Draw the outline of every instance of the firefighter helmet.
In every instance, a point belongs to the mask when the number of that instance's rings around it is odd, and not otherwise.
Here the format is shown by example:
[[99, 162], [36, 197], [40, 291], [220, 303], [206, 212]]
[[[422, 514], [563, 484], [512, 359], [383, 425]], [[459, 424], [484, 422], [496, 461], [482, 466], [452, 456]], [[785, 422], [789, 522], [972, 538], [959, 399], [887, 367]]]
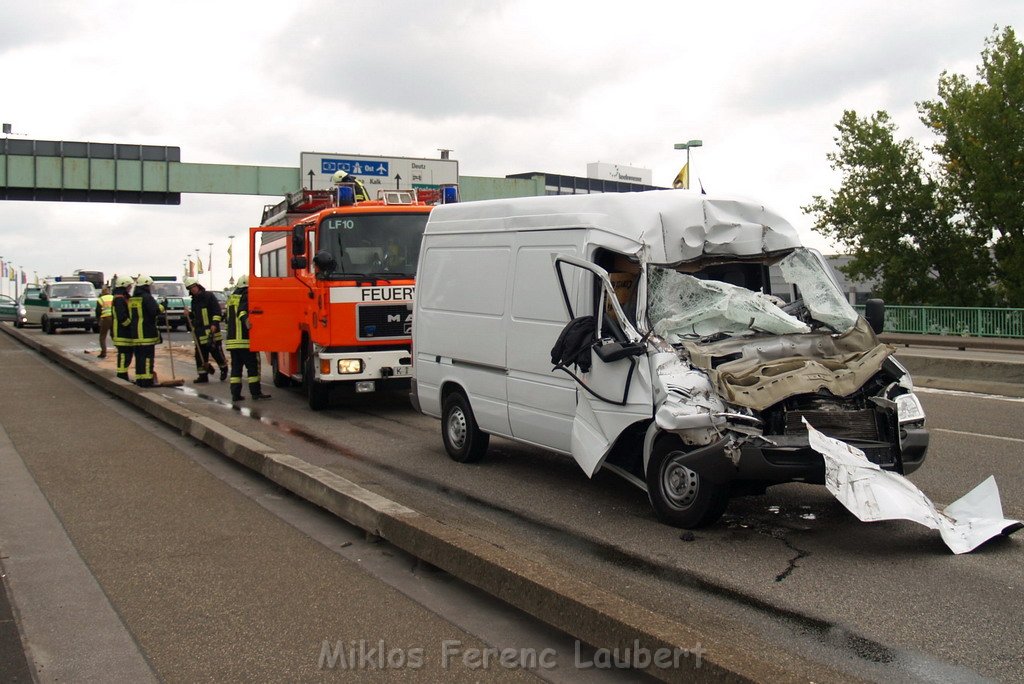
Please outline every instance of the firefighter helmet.
[[200, 285], [199, 281], [197, 278], [190, 276], [183, 278], [183, 283], [186, 289], [190, 288], [194, 285]]
[[115, 281], [114, 286], [120, 288], [129, 288], [134, 284], [134, 280], [129, 276], [120, 276]]
[[247, 288], [249, 280], [247, 275], [241, 275], [237, 280], [235, 285], [235, 289]]
[[147, 275], [139, 274], [135, 280], [136, 285], [141, 286], [148, 286], [153, 284], [153, 278]]

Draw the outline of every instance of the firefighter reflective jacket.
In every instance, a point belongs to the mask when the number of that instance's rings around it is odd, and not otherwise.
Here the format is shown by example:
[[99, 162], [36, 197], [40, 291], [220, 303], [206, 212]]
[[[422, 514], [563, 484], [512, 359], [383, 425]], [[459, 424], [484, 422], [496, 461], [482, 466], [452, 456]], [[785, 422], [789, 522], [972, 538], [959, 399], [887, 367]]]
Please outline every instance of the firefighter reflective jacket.
[[249, 330], [248, 309], [247, 288], [241, 288], [234, 291], [229, 297], [227, 303], [227, 314], [226, 318], [227, 324], [225, 347], [229, 350], [249, 350]]
[[129, 298], [126, 288], [121, 287], [113, 289], [113, 301], [112, 305], [113, 315], [112, 329], [111, 331], [113, 344], [118, 347], [134, 346], [134, 335], [131, 325], [131, 317], [128, 304]]
[[98, 297], [97, 302], [97, 318], [106, 318], [112, 316], [112, 308], [114, 296], [110, 294], [103, 294]]
[[198, 340], [201, 345], [208, 344], [216, 339], [211, 335], [211, 325], [215, 324], [219, 329], [222, 318], [220, 305], [213, 293], [202, 288], [196, 296], [192, 297], [191, 310], [191, 321]]
[[133, 296], [129, 298], [128, 305], [130, 316], [130, 325], [135, 346], [142, 346], [159, 344], [162, 340], [157, 324], [157, 318], [162, 309], [154, 297], [150, 294], [148, 286], [136, 286]]

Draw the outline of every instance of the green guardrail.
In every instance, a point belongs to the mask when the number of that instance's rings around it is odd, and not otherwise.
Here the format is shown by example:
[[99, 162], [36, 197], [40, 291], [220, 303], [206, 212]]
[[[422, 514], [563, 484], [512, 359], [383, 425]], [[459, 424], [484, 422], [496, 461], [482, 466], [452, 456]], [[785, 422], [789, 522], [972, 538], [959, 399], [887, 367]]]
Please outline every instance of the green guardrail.
[[[885, 305], [885, 331], [895, 333], [907, 333], [1006, 338], [1024, 338], [1024, 309], [916, 306]], [[863, 315], [864, 306], [856, 306], [855, 309]]]

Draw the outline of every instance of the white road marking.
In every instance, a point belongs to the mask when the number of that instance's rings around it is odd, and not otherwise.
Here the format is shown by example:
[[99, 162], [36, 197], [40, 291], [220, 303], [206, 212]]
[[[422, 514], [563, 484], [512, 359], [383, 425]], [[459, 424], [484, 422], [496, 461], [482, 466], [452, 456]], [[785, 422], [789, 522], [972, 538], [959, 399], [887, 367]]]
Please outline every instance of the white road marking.
[[1024, 439], [992, 435], [957, 430], [938, 428], [930, 429], [931, 432], [942, 432], [960, 435], [992, 439], [1000, 440], [1024, 444]]
[[921, 387], [918, 386], [913, 389], [914, 393], [937, 394], [982, 399], [997, 400], [1018, 403], [1024, 403], [1024, 398], [999, 395], [995, 395], [953, 390], [946, 390], [942, 389]]

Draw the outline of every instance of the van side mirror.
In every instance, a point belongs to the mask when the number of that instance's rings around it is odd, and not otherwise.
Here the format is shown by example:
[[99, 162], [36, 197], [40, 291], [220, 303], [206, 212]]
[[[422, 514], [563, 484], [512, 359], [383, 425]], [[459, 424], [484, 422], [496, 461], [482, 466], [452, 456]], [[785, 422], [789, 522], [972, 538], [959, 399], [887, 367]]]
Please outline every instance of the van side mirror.
[[865, 304], [865, 318], [875, 334], [881, 334], [884, 328], [885, 306], [884, 301], [880, 299], [868, 299]]
[[626, 358], [640, 356], [644, 354], [646, 350], [644, 343], [626, 343], [615, 341], [603, 340], [602, 342], [594, 346], [593, 350], [603, 362], [609, 363]]
[[292, 239], [292, 250], [293, 256], [305, 255], [305, 234], [303, 225], [298, 225], [293, 228]]
[[305, 270], [308, 266], [308, 262], [306, 256], [293, 256], [291, 260], [291, 266], [292, 270]]

